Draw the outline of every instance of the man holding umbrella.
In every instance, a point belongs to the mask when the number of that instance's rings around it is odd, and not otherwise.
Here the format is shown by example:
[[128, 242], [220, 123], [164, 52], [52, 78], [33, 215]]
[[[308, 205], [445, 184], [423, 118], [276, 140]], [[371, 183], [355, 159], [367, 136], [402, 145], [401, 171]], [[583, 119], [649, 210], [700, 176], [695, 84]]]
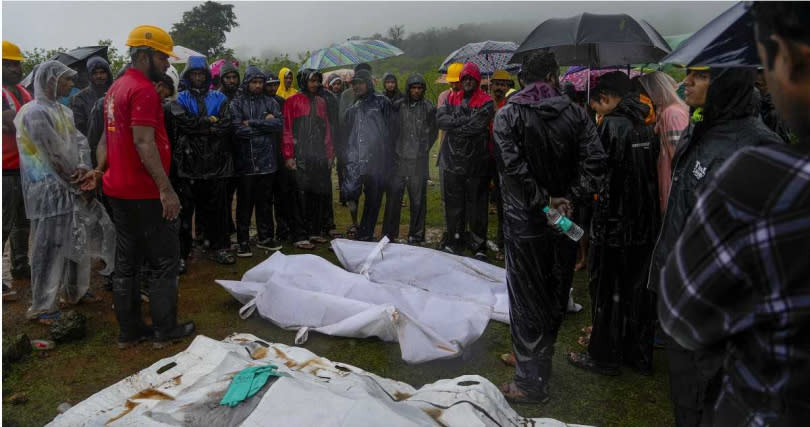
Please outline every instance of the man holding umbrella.
[[559, 67], [553, 53], [541, 51], [529, 54], [524, 58], [521, 76], [527, 87], [509, 98], [506, 105], [497, 113], [494, 125], [495, 152], [503, 196], [507, 283], [509, 291], [512, 343], [516, 365], [514, 381], [500, 387], [506, 398], [514, 402], [546, 402], [549, 398], [549, 382], [555, 341], [567, 303], [570, 283], [559, 276], [561, 271], [573, 271], [577, 245], [566, 236], [556, 233], [548, 224], [542, 208], [549, 205], [570, 217], [574, 202], [584, 201], [597, 189], [605, 169], [605, 155], [593, 124], [584, 109], [560, 94], [557, 88]]

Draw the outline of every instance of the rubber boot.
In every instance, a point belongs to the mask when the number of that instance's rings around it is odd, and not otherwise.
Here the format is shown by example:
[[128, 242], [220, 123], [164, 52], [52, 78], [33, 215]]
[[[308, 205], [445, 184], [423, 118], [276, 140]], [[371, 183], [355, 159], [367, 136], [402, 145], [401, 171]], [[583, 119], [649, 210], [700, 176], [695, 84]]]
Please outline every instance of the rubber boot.
[[177, 278], [169, 279], [156, 279], [151, 282], [150, 291], [150, 311], [155, 331], [155, 337], [154, 348], [162, 348], [169, 345], [173, 342], [194, 334], [195, 330], [195, 326], [193, 322], [177, 323], [177, 303], [178, 299], [177, 286]]
[[151, 336], [151, 331], [145, 326], [141, 317], [141, 302], [138, 281], [134, 278], [113, 278], [113, 295], [114, 309], [120, 330], [118, 341], [119, 348], [124, 349], [135, 345]]

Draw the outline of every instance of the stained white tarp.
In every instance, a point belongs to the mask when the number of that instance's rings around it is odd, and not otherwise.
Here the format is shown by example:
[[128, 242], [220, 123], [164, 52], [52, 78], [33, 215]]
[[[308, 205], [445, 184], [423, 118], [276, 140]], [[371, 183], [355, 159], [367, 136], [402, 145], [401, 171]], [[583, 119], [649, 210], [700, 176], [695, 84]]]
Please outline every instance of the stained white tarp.
[[[199, 335], [185, 351], [159, 361], [147, 368], [95, 394], [54, 419], [50, 426], [255, 426], [281, 425], [298, 426], [433, 426], [437, 425], [473, 427], [480, 426], [545, 426], [564, 427], [564, 423], [549, 418], [527, 419], [519, 416], [508, 404], [494, 385], [482, 376], [470, 375], [435, 382], [416, 389], [407, 384], [378, 376], [356, 367], [322, 358], [302, 348], [262, 342], [250, 334], [235, 334], [221, 342]], [[275, 364], [283, 376], [270, 381], [255, 395], [234, 408], [219, 405], [235, 374], [248, 366]]]

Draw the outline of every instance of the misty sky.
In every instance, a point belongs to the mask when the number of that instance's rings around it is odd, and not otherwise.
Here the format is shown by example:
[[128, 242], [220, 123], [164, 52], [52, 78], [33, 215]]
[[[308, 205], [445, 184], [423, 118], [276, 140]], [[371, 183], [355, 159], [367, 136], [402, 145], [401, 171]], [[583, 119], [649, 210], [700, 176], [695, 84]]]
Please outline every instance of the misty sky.
[[[317, 49], [356, 35], [366, 36], [378, 32], [384, 34], [393, 24], [403, 24], [407, 33], [445, 26], [453, 27], [468, 22], [516, 21], [537, 24], [548, 18], [569, 16], [584, 12], [603, 13], [627, 13], [637, 18], [645, 19], [658, 28], [663, 36], [694, 31], [735, 3], [729, 2], [476, 2], [300, 2], [226, 2], [234, 5], [239, 27], [229, 34], [226, 45], [235, 49], [239, 57], [262, 56], [286, 52], [295, 60], [297, 52]], [[129, 30], [137, 25], [150, 24], [169, 30], [172, 24], [181, 20], [183, 12], [202, 2], [30, 2], [2, 1], [2, 37], [17, 44], [24, 50], [93, 45], [100, 39], [112, 39], [115, 46], [122, 50]]]

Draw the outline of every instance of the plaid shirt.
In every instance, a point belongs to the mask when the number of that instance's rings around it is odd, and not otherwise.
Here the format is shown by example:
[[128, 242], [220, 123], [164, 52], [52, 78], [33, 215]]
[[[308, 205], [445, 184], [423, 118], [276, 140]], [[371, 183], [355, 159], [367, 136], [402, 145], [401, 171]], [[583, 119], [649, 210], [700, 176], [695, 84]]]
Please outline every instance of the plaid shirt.
[[684, 231], [661, 273], [658, 310], [662, 328], [681, 345], [691, 350], [704, 349], [725, 350], [723, 386], [715, 408], [715, 423], [722, 426], [808, 425], [810, 421], [810, 141], [797, 146], [769, 146], [743, 149], [722, 166], [701, 194]]

